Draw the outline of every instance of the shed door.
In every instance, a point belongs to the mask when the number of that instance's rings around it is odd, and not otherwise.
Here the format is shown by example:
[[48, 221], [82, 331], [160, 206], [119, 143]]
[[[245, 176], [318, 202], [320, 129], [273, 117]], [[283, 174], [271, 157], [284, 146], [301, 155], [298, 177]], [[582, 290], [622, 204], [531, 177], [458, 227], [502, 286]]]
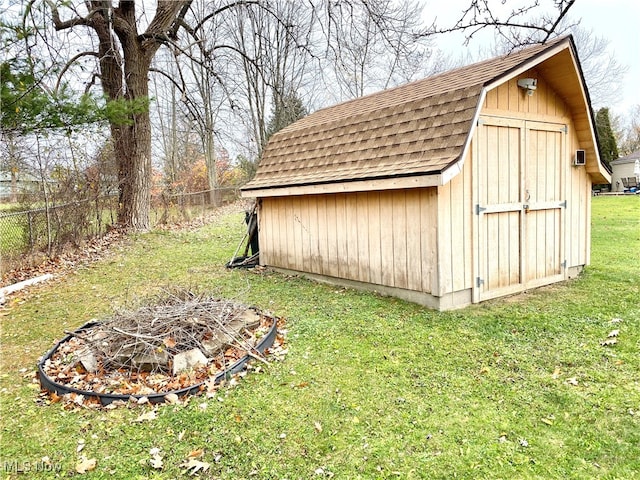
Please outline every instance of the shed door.
[[477, 132], [476, 160], [474, 171], [477, 182], [475, 210], [476, 244], [476, 273], [473, 295], [474, 303], [564, 279], [563, 258], [564, 254], [563, 235], [565, 201], [563, 185], [565, 173], [564, 150], [565, 125], [561, 125], [491, 117], [482, 117]]

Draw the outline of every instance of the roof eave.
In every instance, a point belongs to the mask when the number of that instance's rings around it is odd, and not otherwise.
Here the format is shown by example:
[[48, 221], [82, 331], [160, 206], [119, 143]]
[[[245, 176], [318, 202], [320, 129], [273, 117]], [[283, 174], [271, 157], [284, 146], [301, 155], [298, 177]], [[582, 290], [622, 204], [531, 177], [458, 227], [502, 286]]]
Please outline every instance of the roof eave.
[[440, 172], [427, 173], [403, 176], [393, 176], [385, 178], [374, 178], [336, 182], [329, 182], [301, 185], [287, 185], [275, 187], [250, 187], [241, 189], [242, 198], [259, 198], [303, 195], [348, 193], [374, 191], [399, 189], [431, 187], [443, 185], [442, 176]]

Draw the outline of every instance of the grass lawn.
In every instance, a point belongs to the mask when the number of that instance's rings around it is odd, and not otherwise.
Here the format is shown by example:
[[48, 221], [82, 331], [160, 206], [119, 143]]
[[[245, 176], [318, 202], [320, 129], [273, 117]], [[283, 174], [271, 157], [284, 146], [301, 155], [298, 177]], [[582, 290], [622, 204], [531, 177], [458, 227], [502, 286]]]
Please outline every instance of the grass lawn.
[[[243, 479], [356, 478], [501, 479], [632, 479], [640, 477], [640, 197], [593, 198], [592, 263], [578, 280], [452, 312], [438, 313], [399, 300], [322, 285], [276, 273], [224, 269], [244, 231], [241, 214], [224, 217], [215, 224], [190, 232], [155, 232], [131, 238], [128, 244], [103, 261], [10, 300], [2, 314], [2, 367], [0, 373], [2, 478], [25, 478], [11, 471], [17, 466], [32, 467], [27, 478], [54, 478], [55, 472], [34, 472], [46, 456], [61, 477], [73, 476], [80, 456], [97, 460], [96, 468], [81, 477], [110, 479], [187, 478], [181, 466], [191, 451], [205, 450], [199, 459], [211, 465], [199, 478]], [[287, 319], [289, 352], [284, 360], [247, 375], [237, 386], [220, 390], [217, 398], [194, 397], [187, 406], [160, 406], [156, 419], [141, 423], [134, 420], [153, 407], [66, 411], [61, 402], [44, 407], [35, 403], [40, 389], [32, 380], [37, 359], [67, 330], [107, 315], [122, 304], [132, 306], [167, 286], [180, 286], [254, 304]], [[160, 448], [164, 469], [155, 471], [149, 464], [151, 448]], [[620, 331], [617, 345], [600, 345], [614, 328]]]

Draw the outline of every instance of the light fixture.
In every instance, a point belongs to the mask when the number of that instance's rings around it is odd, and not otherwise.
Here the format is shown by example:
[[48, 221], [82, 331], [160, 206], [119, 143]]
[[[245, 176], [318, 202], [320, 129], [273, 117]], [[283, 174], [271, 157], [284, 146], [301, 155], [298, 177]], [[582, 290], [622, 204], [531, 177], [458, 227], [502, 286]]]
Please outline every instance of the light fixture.
[[518, 87], [519, 87], [526, 90], [528, 95], [532, 96], [537, 87], [537, 79], [533, 78], [522, 78], [524, 79], [520, 79], [517, 81]]

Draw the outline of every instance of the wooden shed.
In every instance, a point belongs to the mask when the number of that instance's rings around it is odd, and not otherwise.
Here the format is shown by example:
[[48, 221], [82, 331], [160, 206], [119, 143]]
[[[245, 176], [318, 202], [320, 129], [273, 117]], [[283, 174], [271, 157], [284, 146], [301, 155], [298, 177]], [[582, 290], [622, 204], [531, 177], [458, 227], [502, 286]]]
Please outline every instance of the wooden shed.
[[589, 98], [572, 37], [562, 38], [317, 111], [274, 135], [268, 144], [254, 179], [243, 188], [243, 196], [258, 198], [260, 264], [352, 287], [370, 289], [442, 310], [459, 307], [567, 279], [577, 275], [590, 260], [590, 208], [592, 183], [608, 183], [611, 177], [600, 162]]

